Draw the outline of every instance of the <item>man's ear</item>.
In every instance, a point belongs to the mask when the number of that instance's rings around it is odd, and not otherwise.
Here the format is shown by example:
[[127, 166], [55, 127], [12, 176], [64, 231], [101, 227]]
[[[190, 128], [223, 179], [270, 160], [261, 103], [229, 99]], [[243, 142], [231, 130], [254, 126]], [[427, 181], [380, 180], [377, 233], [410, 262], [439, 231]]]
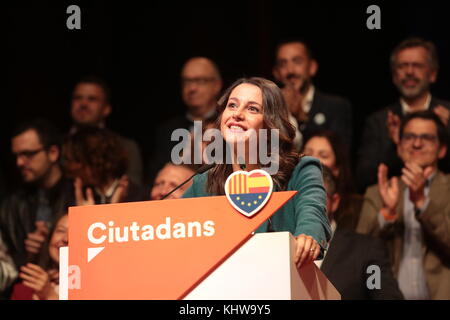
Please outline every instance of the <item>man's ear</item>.
[[332, 201], [331, 208], [333, 215], [336, 212], [339, 206], [341, 199], [340, 195], [338, 193], [334, 193], [332, 197]]
[[443, 146], [440, 146], [438, 153], [438, 159], [443, 159], [445, 157], [447, 150], [447, 146], [445, 145], [441, 145]]
[[437, 79], [438, 70], [436, 69], [431, 71], [429, 79], [430, 79], [430, 83], [435, 83]]
[[277, 80], [279, 82], [281, 82], [281, 76], [279, 71], [277, 67], [275, 65], [272, 69], [272, 73], [276, 81]]
[[104, 119], [108, 117], [111, 114], [112, 110], [111, 106], [112, 105], [108, 104], [104, 107], [102, 114]]
[[216, 97], [218, 97], [222, 89], [223, 83], [221, 79], [217, 79], [219, 80], [216, 80], [214, 88], [214, 92]]
[[310, 76], [313, 77], [315, 76], [318, 70], [318, 62], [314, 59], [312, 59], [310, 63], [309, 70]]
[[54, 145], [53, 145], [51, 146], [50, 146], [47, 152], [49, 158], [52, 163], [54, 163], [58, 161], [60, 157], [60, 149], [58, 146]]

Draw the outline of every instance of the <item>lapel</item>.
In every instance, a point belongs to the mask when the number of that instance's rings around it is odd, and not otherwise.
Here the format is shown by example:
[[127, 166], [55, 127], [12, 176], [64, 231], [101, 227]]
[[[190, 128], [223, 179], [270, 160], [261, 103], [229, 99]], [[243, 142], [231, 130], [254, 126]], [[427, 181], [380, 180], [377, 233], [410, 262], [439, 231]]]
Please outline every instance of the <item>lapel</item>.
[[444, 207], [446, 202], [448, 201], [448, 194], [442, 191], [444, 191], [448, 190], [448, 181], [445, 174], [438, 170], [434, 178], [431, 180], [429, 192], [429, 198], [434, 200], [433, 201], [437, 207]]
[[399, 98], [395, 103], [389, 106], [388, 109], [401, 118], [403, 117], [402, 107], [400, 103], [400, 102]]
[[321, 110], [320, 106], [323, 105], [320, 103], [322, 98], [321, 93], [317, 88], [318, 87], [315, 87], [312, 101], [311, 108], [308, 114], [309, 119], [313, 119], [314, 115], [320, 112]]
[[441, 103], [433, 96], [431, 96], [431, 98], [429, 108], [431, 110], [433, 109]]
[[[398, 233], [394, 239], [394, 259], [395, 263], [394, 268], [396, 274], [399, 268], [399, 264], [401, 260], [403, 250], [404, 222], [404, 194], [406, 186], [400, 179], [399, 184], [399, 203], [397, 208], [399, 215], [398, 220], [396, 223], [399, 228], [397, 230]], [[443, 173], [438, 170], [435, 176], [431, 181], [429, 193], [429, 197], [435, 203], [436, 203], [438, 207], [440, 203], [445, 202], [448, 195], [442, 192], [443, 188], [445, 191], [445, 186], [447, 182]], [[423, 251], [426, 252], [426, 246], [424, 241]]]
[[349, 246], [347, 246], [347, 240], [345, 236], [341, 231], [341, 230], [338, 226], [335, 231], [334, 235], [330, 243], [330, 245], [323, 262], [321, 266], [321, 269], [323, 273], [330, 275], [334, 270], [333, 266], [335, 265], [335, 261], [339, 260], [340, 258], [345, 257], [345, 252], [342, 251]]

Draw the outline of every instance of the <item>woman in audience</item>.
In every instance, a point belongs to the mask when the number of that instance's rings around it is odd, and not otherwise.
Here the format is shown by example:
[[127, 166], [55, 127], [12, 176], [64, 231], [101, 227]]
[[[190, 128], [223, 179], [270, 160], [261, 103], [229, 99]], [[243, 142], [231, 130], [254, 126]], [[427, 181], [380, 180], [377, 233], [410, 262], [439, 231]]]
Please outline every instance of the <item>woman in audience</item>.
[[28, 263], [20, 268], [19, 278], [22, 280], [14, 286], [11, 298], [13, 300], [59, 300], [59, 248], [68, 245], [68, 216], [66, 213], [57, 221], [47, 244], [43, 248], [39, 264]]
[[351, 230], [355, 230], [359, 218], [359, 214], [362, 204], [363, 197], [355, 192], [354, 184], [350, 168], [349, 156], [346, 148], [337, 134], [328, 130], [321, 130], [313, 134], [307, 138], [304, 145], [303, 152], [306, 155], [318, 158], [324, 166], [327, 166], [337, 180], [337, 191], [341, 198], [341, 201], [338, 209], [334, 215], [337, 224], [341, 227]]
[[142, 187], [135, 184], [129, 180], [125, 173], [127, 169], [127, 154], [120, 141], [117, 135], [109, 130], [95, 127], [87, 127], [79, 130], [65, 141], [63, 150], [64, 158], [64, 167], [68, 177], [74, 179], [74, 192], [77, 205], [86, 205], [112, 203], [138, 201], [148, 200], [148, 192]]

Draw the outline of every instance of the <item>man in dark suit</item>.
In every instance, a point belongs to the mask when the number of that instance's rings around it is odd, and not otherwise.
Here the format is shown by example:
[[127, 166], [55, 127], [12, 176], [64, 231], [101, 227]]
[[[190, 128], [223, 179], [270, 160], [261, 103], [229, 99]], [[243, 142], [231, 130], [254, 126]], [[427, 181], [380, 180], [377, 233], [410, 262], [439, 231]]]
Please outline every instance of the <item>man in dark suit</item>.
[[153, 134], [154, 138], [152, 155], [147, 170], [147, 180], [152, 183], [158, 172], [167, 162], [171, 162], [171, 151], [179, 142], [175, 141], [171, 141], [172, 132], [177, 129], [185, 129], [192, 132], [195, 121], [202, 121], [203, 130], [209, 124], [216, 119], [216, 107], [218, 97], [222, 88], [222, 81], [220, 72], [216, 64], [211, 60], [205, 57], [192, 57], [184, 65], [181, 72], [181, 91], [182, 99], [187, 110], [185, 114], [175, 116], [158, 126]]
[[[439, 99], [430, 94], [430, 85], [436, 81], [438, 70], [438, 60], [436, 47], [433, 43], [419, 38], [409, 38], [400, 43], [392, 52], [390, 61], [393, 82], [400, 94], [400, 99], [387, 107], [374, 113], [367, 119], [358, 153], [357, 175], [359, 191], [364, 192], [367, 187], [377, 182], [377, 171], [379, 164], [384, 163], [389, 167], [391, 175], [399, 175], [402, 163], [396, 152], [399, 139], [399, 133], [400, 123], [404, 116], [408, 113], [426, 110], [432, 110], [439, 116], [450, 133], [450, 102]], [[449, 172], [450, 166], [450, 156], [448, 155], [440, 162], [440, 169], [445, 172]]]
[[[389, 260], [386, 249], [383, 242], [378, 239], [363, 235], [337, 227], [333, 218], [333, 214], [339, 206], [340, 197], [336, 192], [336, 181], [330, 170], [324, 166], [324, 183], [327, 194], [327, 209], [333, 233], [328, 249], [325, 255], [324, 260], [315, 262], [316, 264], [340, 293], [343, 299], [361, 300], [384, 299], [403, 299], [397, 283], [393, 276], [390, 266]], [[372, 268], [379, 270], [374, 272]], [[378, 280], [373, 280], [378, 276]], [[376, 284], [379, 279], [378, 285]]]
[[318, 63], [313, 56], [311, 51], [307, 44], [301, 41], [294, 40], [285, 41], [278, 45], [276, 52], [276, 59], [273, 74], [276, 80], [283, 85], [282, 92], [291, 113], [296, 119], [298, 123], [298, 128], [305, 139], [312, 133], [320, 129], [327, 129], [337, 132], [341, 137], [350, 150], [352, 131], [352, 114], [350, 102], [346, 99], [338, 96], [326, 94], [320, 91], [313, 85], [312, 80], [318, 69]]

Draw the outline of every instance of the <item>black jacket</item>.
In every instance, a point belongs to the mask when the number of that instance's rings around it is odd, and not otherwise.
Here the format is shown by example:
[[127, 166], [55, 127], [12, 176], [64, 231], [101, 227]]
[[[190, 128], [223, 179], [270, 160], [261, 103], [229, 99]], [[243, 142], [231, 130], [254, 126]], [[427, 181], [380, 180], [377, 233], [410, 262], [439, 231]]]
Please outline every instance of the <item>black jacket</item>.
[[[324, 260], [321, 267], [322, 272], [326, 275], [329, 280], [341, 294], [341, 298], [347, 300], [360, 300], [403, 299], [403, 296], [393, 275], [384, 243], [379, 239], [349, 231], [338, 227], [335, 232]], [[367, 279], [374, 273], [367, 270], [370, 265], [375, 265], [380, 267], [380, 283], [381, 289], [369, 289], [367, 286]]]
[[[0, 232], [9, 251], [17, 267], [22, 265], [27, 262], [27, 254], [24, 243], [28, 233], [33, 232], [36, 228], [35, 224], [38, 205], [38, 191], [37, 187], [29, 186], [11, 194], [2, 201], [0, 208]], [[67, 213], [68, 207], [74, 205], [73, 183], [69, 180], [63, 178], [52, 188], [46, 191], [46, 195], [52, 210], [52, 218], [51, 225], [55, 223], [59, 217]]]
[[323, 93], [316, 88], [314, 94], [313, 101], [308, 116], [308, 121], [304, 123], [299, 123], [299, 128], [305, 139], [318, 130], [330, 130], [336, 132], [341, 138], [344, 144], [348, 146], [348, 150], [351, 150], [352, 128], [352, 108], [350, 102], [346, 99], [342, 97]]
[[[387, 165], [389, 169], [389, 176], [396, 176], [400, 175], [403, 164], [397, 154], [396, 146], [390, 138], [386, 123], [387, 119], [388, 111], [392, 111], [402, 119], [404, 117], [400, 101], [391, 105], [370, 115], [366, 121], [358, 152], [358, 160], [356, 174], [358, 185], [358, 190], [363, 193], [367, 187], [377, 183], [377, 172], [379, 164], [383, 163]], [[440, 105], [450, 109], [450, 102], [432, 97], [430, 104], [430, 111]], [[439, 162], [439, 167], [444, 173], [449, 173], [450, 156], [450, 152], [447, 152], [447, 156]], [[450, 122], [447, 128], [450, 134]]]

